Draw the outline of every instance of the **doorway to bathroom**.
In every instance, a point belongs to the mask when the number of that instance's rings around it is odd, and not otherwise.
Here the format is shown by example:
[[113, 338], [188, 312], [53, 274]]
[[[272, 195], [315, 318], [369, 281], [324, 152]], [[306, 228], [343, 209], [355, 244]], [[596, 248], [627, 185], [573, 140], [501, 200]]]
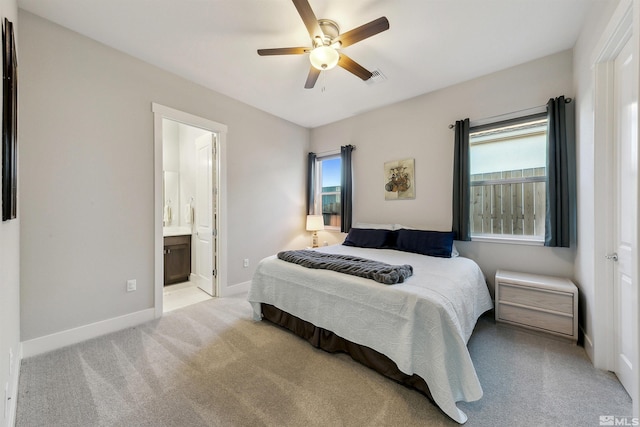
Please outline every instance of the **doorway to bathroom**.
[[223, 191], [224, 179], [221, 162], [227, 126], [162, 106], [153, 103], [155, 122], [156, 214], [155, 277], [155, 306], [156, 318], [165, 312], [206, 300], [219, 295], [225, 272], [223, 258], [226, 241], [221, 225], [225, 216]]

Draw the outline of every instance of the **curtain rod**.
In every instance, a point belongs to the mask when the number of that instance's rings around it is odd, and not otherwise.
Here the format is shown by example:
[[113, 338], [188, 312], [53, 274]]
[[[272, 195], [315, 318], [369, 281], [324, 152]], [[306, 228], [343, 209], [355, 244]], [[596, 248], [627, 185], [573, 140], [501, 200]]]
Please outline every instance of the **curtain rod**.
[[[493, 122], [498, 122], [503, 120], [507, 120], [512, 118], [519, 117], [539, 113], [541, 109], [546, 109], [546, 104], [538, 106], [524, 109], [508, 113], [497, 115], [476, 120], [473, 121], [473, 126], [476, 126]], [[570, 103], [572, 100], [572, 98], [565, 98], [565, 103]], [[455, 127], [455, 124], [449, 124], [447, 128], [452, 129]]]
[[[321, 157], [323, 156], [335, 154], [340, 154], [340, 149], [335, 149], [333, 150], [328, 150], [323, 152], [319, 152], [315, 153], [316, 155]], [[352, 144], [347, 144], [352, 146], [354, 151], [356, 148], [356, 146]]]

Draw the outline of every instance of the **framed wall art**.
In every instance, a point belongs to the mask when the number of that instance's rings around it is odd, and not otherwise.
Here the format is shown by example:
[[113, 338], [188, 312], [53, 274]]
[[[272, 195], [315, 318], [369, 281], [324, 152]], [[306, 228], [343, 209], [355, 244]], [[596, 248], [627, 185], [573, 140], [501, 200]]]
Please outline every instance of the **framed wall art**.
[[2, 129], [2, 220], [7, 221], [17, 217], [17, 96], [17, 69], [16, 50], [13, 25], [9, 20], [5, 18], [3, 28], [2, 38], [3, 46], [3, 106]]
[[386, 162], [384, 164], [385, 194], [385, 200], [390, 200], [415, 199], [415, 160], [412, 158], [402, 160]]

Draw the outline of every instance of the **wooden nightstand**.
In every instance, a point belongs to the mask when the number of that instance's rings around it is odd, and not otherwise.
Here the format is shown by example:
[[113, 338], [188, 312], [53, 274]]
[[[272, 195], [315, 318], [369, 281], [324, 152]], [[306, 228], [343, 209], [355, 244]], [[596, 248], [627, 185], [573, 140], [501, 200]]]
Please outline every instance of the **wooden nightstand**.
[[577, 342], [578, 334], [578, 289], [569, 279], [531, 274], [502, 270], [497, 270], [495, 278], [495, 320], [564, 337]]

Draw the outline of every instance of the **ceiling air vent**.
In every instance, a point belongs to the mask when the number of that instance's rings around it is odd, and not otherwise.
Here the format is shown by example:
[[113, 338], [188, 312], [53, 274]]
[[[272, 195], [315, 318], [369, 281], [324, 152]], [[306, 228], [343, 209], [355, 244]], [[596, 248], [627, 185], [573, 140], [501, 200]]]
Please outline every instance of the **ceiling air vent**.
[[372, 71], [372, 77], [366, 80], [365, 83], [369, 85], [375, 85], [383, 82], [387, 80], [387, 77], [378, 69], [376, 69]]

